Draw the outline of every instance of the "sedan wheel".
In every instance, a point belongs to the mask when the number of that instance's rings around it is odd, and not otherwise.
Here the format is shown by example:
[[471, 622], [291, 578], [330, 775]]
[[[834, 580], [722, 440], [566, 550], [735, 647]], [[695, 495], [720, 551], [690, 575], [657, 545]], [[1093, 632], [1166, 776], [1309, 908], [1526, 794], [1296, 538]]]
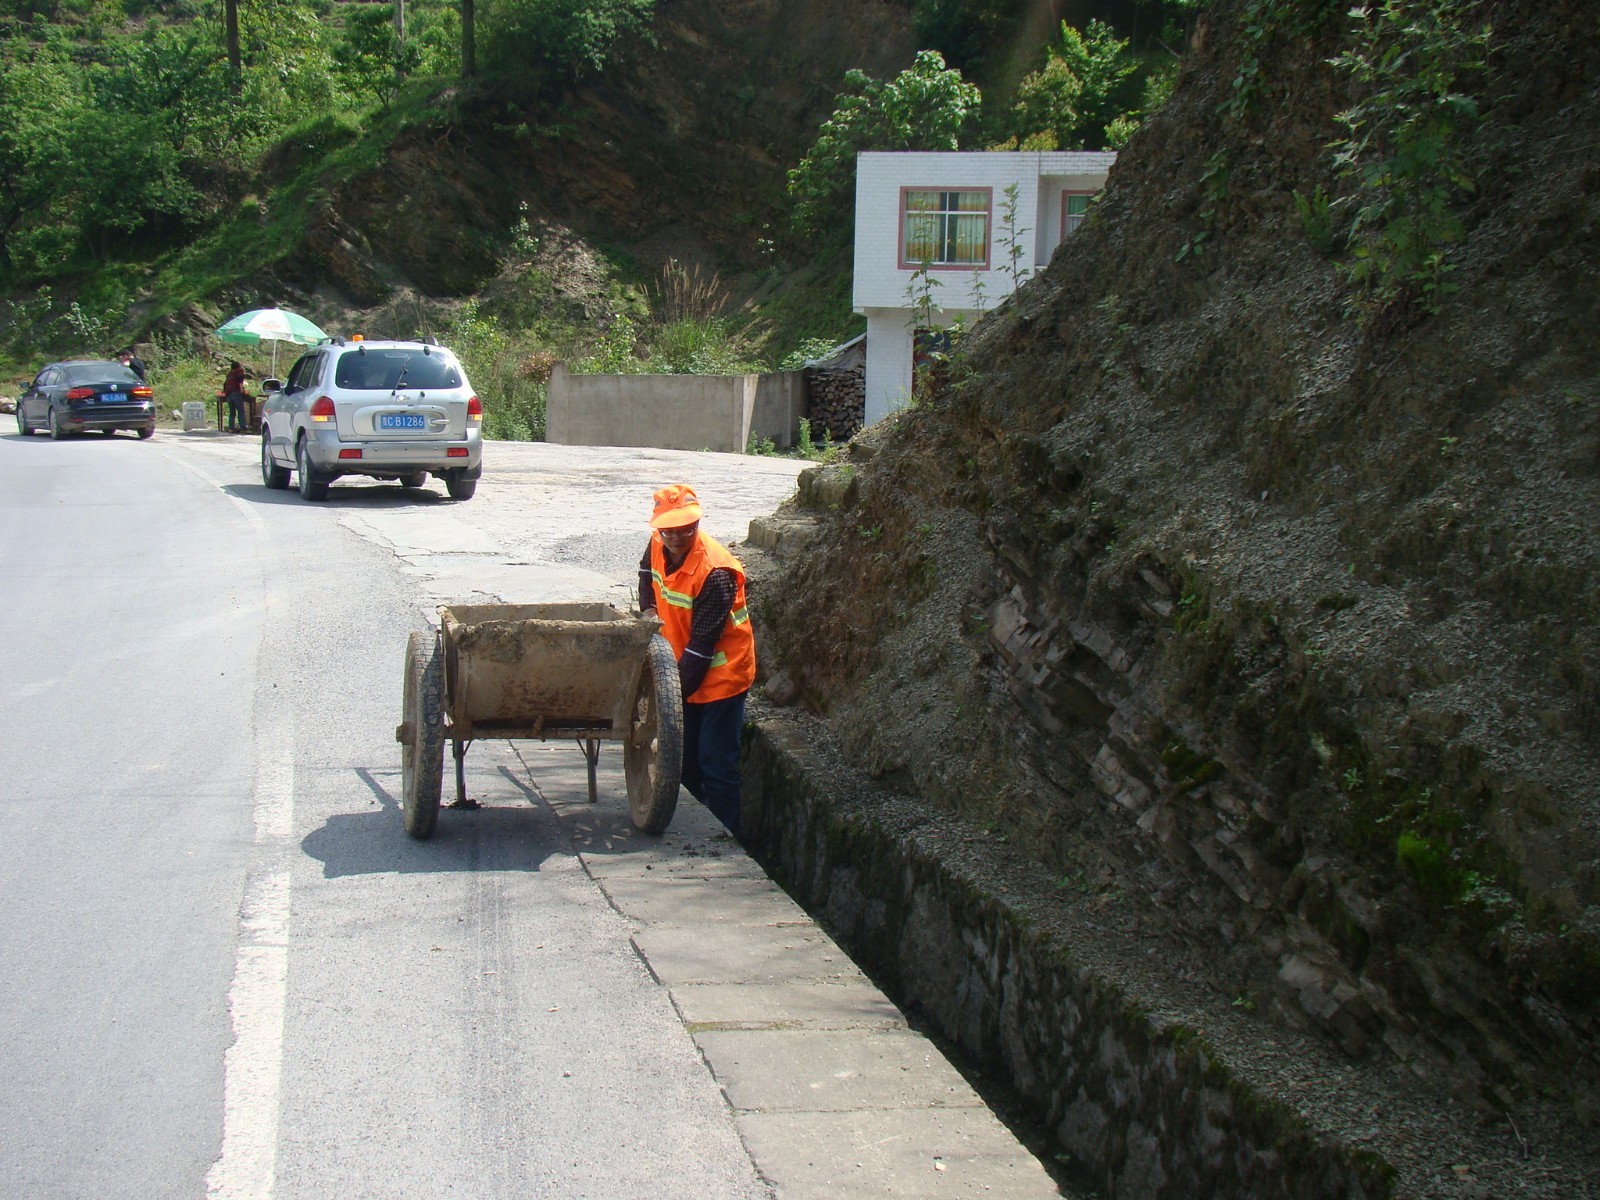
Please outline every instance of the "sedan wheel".
[[19, 401], [15, 412], [19, 435], [26, 437], [31, 435], [32, 429], [25, 416], [21, 402]]
[[320, 501], [326, 499], [328, 493], [329, 481], [316, 472], [310, 460], [308, 442], [303, 438], [298, 445], [297, 461], [298, 489], [301, 497], [308, 501]]
[[47, 414], [49, 434], [52, 439], [57, 441], [64, 440], [67, 435], [61, 426], [57, 412], [52, 407]]

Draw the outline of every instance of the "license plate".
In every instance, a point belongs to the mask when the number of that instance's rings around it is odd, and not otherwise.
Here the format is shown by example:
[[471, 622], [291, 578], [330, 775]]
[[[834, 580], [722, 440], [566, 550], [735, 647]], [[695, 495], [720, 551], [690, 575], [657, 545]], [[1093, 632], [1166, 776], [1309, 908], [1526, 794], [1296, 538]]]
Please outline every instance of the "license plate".
[[128, 403], [132, 398], [126, 394], [111, 392], [99, 394], [98, 399], [100, 403]]
[[428, 422], [423, 414], [398, 413], [385, 413], [378, 416], [378, 429], [383, 430], [425, 430]]

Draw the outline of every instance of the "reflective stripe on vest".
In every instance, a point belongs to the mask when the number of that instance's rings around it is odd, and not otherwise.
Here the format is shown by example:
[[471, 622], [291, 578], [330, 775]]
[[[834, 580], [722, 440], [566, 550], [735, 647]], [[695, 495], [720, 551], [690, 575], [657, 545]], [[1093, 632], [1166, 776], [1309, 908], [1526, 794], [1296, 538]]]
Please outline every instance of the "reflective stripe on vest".
[[663, 577], [659, 572], [653, 569], [651, 573], [660, 601], [673, 607], [688, 609], [692, 609], [694, 597], [685, 593], [674, 591], [666, 587]]

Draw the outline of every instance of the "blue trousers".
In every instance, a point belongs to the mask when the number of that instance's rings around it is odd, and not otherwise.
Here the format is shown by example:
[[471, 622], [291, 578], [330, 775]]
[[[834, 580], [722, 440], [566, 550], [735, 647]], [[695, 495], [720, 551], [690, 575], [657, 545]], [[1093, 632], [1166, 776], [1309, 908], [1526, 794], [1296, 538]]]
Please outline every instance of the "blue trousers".
[[747, 691], [736, 696], [705, 703], [684, 702], [684, 739], [681, 783], [737, 837], [739, 833], [741, 789], [740, 744]]

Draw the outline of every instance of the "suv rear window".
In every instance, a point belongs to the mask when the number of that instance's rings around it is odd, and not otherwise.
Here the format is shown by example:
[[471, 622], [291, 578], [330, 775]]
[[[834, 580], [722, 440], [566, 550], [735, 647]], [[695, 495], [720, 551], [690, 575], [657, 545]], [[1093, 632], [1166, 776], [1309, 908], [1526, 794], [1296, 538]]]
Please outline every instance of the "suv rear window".
[[392, 391], [399, 387], [411, 389], [445, 389], [463, 386], [461, 376], [454, 363], [440, 353], [424, 353], [421, 349], [388, 348], [381, 349], [346, 351], [338, 360], [334, 380], [336, 387], [348, 390]]

